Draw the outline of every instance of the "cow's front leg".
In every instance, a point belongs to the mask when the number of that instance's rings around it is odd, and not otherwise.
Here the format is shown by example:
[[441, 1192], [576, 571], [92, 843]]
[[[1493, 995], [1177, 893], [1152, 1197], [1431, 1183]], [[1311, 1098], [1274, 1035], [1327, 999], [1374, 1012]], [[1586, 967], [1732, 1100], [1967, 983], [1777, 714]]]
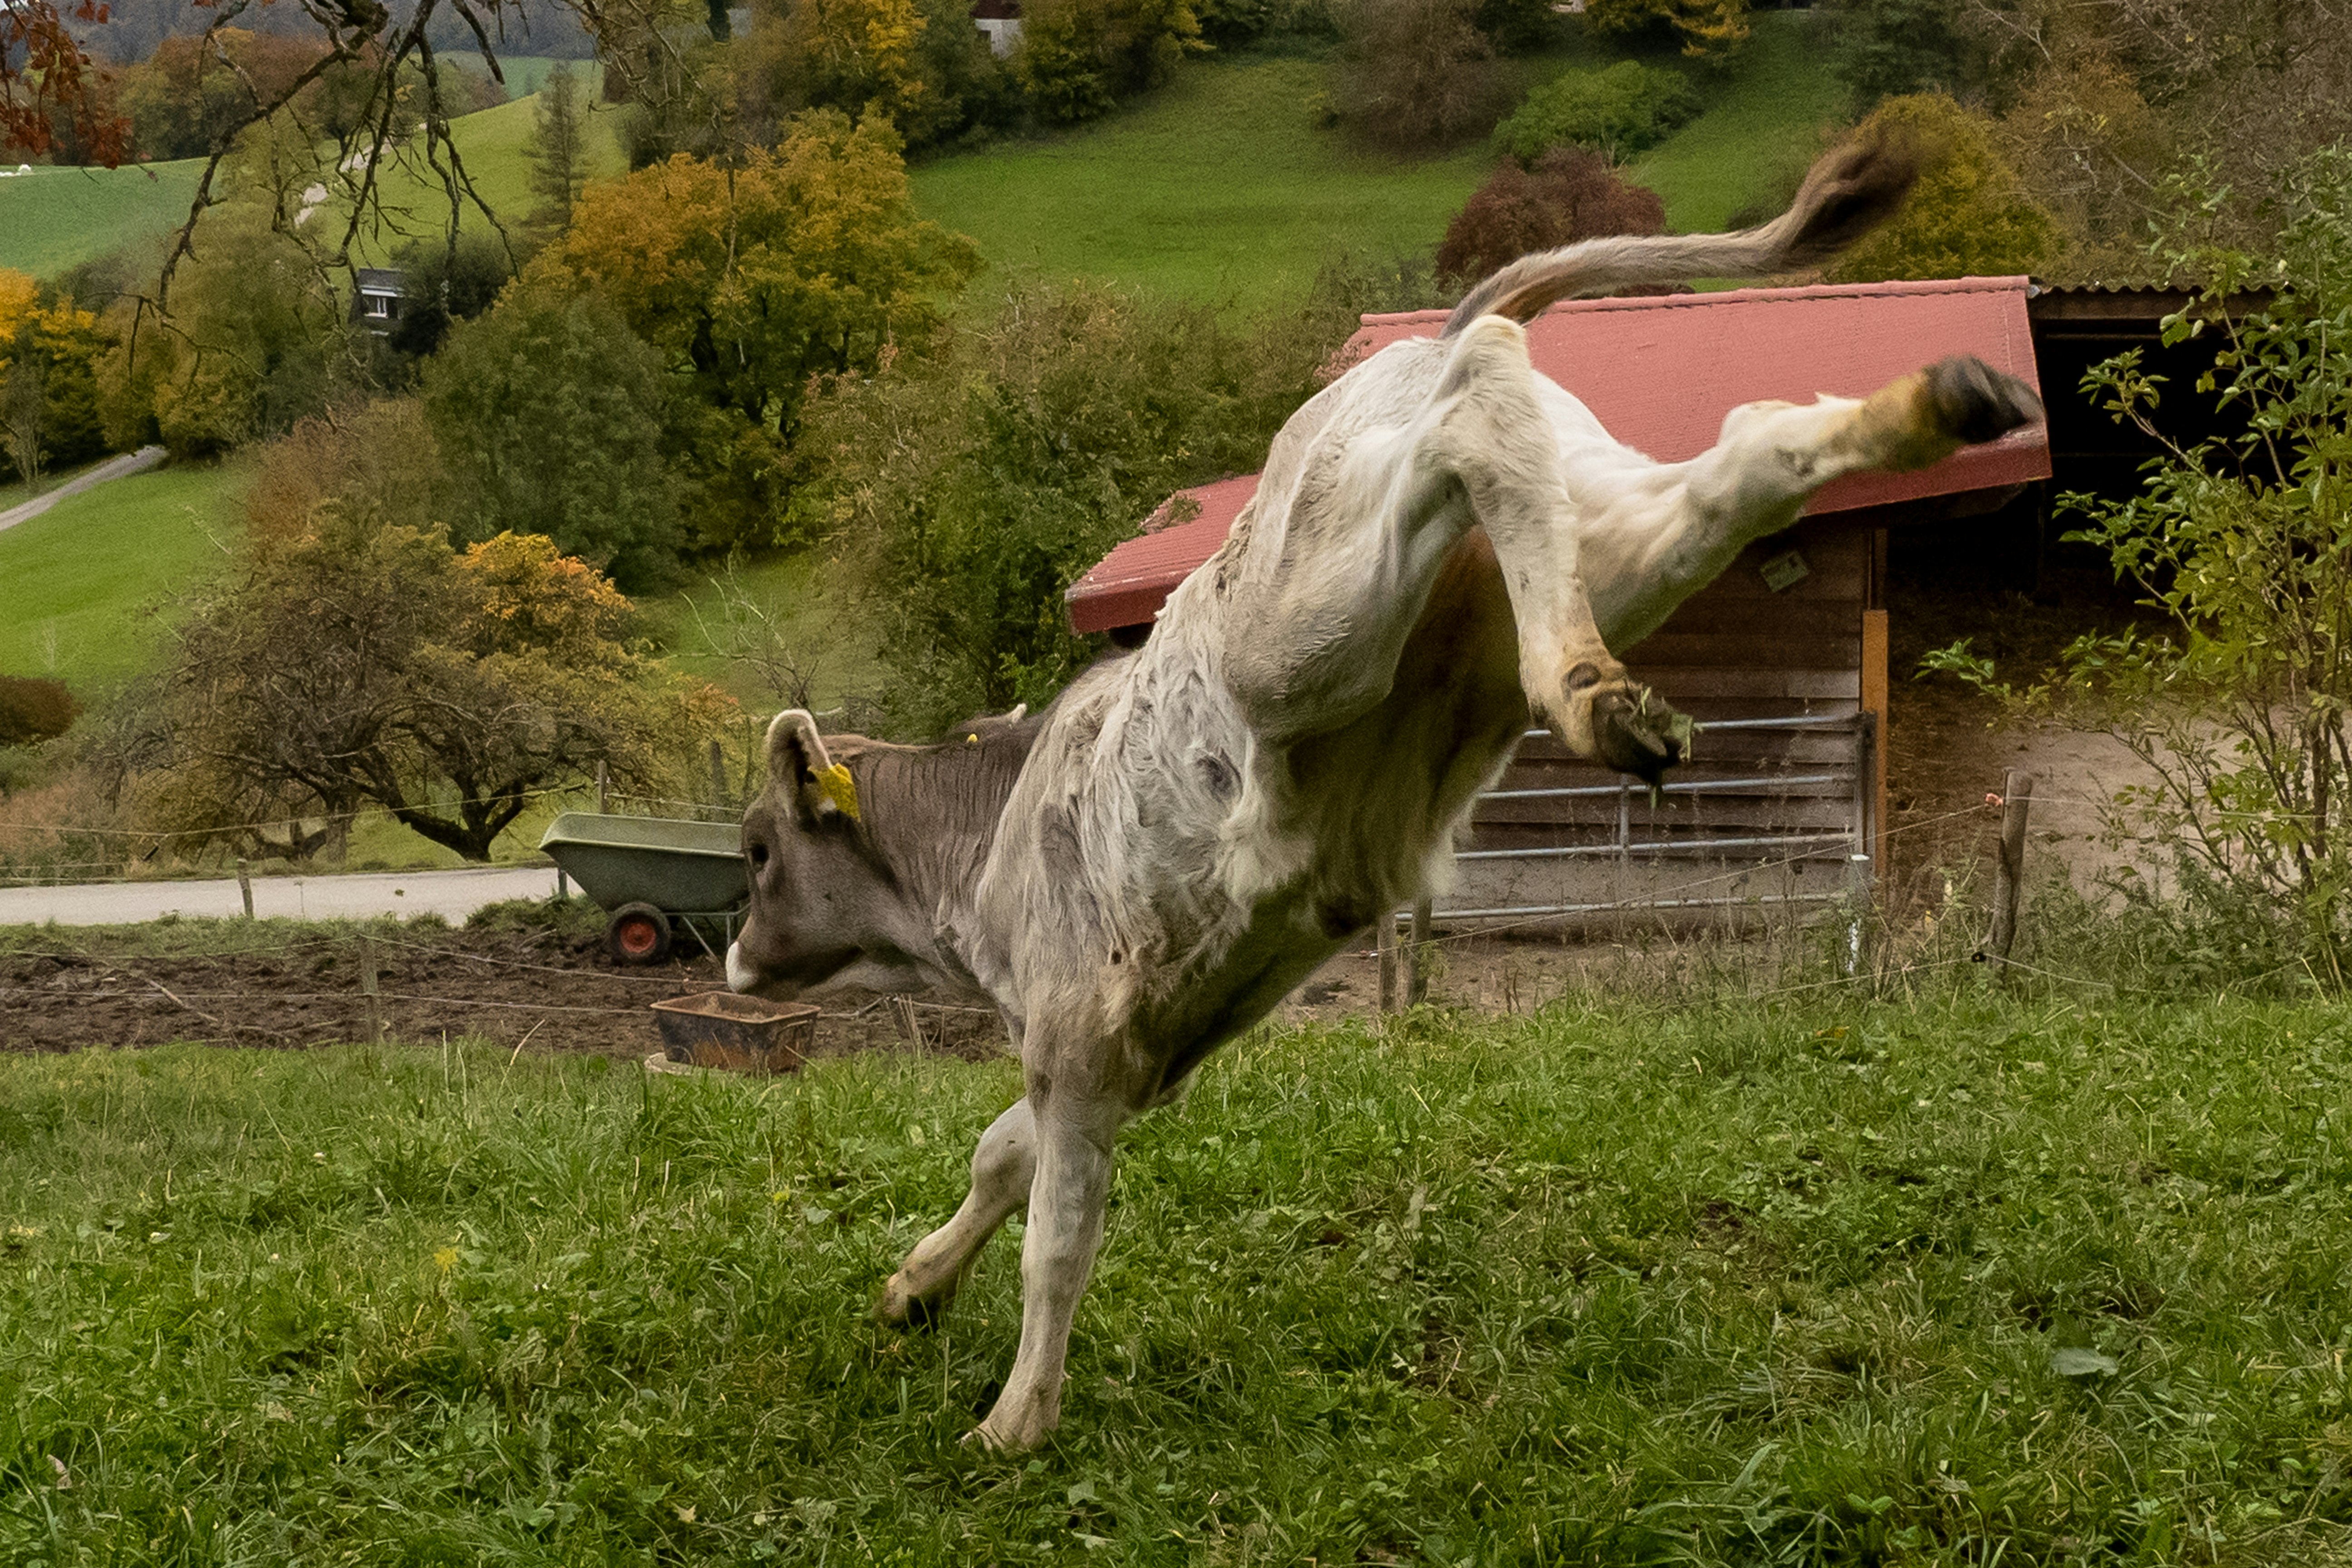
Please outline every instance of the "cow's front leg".
[[971, 1183], [968, 1194], [952, 1219], [920, 1241], [886, 1285], [877, 1312], [887, 1323], [927, 1324], [949, 1305], [980, 1251], [1009, 1215], [1028, 1201], [1035, 1172], [1035, 1133], [1029, 1100], [1024, 1098], [999, 1116], [979, 1141], [971, 1163]]
[[974, 1435], [993, 1450], [1025, 1450], [1041, 1445], [1058, 1425], [1068, 1342], [1076, 1311], [1101, 1242], [1112, 1168], [1112, 1146], [1121, 1119], [1097, 1103], [1073, 1103], [1075, 1096], [1060, 1092], [1039, 1107], [1036, 1118], [1036, 1159], [1023, 1257], [1024, 1299], [1022, 1334], [1014, 1366], [996, 1404]]

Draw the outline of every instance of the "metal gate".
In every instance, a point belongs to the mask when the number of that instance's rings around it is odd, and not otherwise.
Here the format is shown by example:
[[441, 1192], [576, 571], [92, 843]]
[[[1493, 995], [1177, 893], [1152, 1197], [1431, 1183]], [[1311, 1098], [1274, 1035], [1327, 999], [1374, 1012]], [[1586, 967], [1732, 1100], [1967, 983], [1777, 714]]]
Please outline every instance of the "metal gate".
[[1544, 730], [1530, 730], [1497, 788], [1480, 795], [1456, 856], [1456, 887], [1433, 904], [1436, 919], [1471, 921], [1586, 916], [1625, 910], [1704, 910], [1828, 903], [1868, 892], [1875, 808], [1875, 715], [1852, 713], [1732, 719], [1696, 724], [1690, 757], [1654, 795], [1646, 784], [1570, 757]]

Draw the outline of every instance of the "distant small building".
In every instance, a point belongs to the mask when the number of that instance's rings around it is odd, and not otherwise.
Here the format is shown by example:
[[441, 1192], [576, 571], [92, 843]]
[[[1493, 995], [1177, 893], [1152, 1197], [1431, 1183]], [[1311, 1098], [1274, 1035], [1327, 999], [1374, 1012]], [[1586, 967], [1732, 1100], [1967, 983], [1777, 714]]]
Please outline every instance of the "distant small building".
[[1019, 39], [1022, 25], [1022, 0], [974, 0], [969, 14], [980, 30], [989, 37], [992, 53], [1000, 57], [1009, 54]]
[[390, 334], [403, 315], [404, 274], [400, 269], [357, 268], [348, 321], [379, 335]]

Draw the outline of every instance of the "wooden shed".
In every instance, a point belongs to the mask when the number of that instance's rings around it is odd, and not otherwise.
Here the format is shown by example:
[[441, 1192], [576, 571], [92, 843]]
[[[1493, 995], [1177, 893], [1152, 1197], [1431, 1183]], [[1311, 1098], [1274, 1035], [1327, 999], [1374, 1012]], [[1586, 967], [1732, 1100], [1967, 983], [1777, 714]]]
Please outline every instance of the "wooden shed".
[[[1820, 492], [1797, 527], [1759, 544], [1637, 647], [1617, 650], [1636, 674], [1701, 723], [1691, 757], [1655, 799], [1639, 784], [1570, 757], [1545, 731], [1532, 731], [1457, 847], [1457, 879], [1436, 910], [1457, 920], [1574, 919], [1627, 910], [1701, 910], [1825, 901], [1844, 895], [1883, 855], [1884, 767], [1879, 747], [1888, 689], [1885, 560], [1890, 530], [1959, 521], [1992, 510], [2051, 470], [2045, 432], [2034, 426], [1913, 475], [1852, 475]], [[1535, 365], [1583, 400], [1619, 439], [1664, 462], [1685, 459], [1710, 447], [1728, 409], [1749, 401], [1864, 395], [1943, 355], [1968, 353], [2038, 385], [2027, 311], [2028, 280], [2024, 277], [1770, 289], [1560, 303], [1529, 324]], [[1139, 645], [1167, 593], [1213, 552], [1255, 489], [1254, 475], [1181, 493], [1067, 591], [1072, 626]], [[1347, 352], [1358, 357], [1404, 337], [1436, 334], [1444, 311], [1366, 316]]]

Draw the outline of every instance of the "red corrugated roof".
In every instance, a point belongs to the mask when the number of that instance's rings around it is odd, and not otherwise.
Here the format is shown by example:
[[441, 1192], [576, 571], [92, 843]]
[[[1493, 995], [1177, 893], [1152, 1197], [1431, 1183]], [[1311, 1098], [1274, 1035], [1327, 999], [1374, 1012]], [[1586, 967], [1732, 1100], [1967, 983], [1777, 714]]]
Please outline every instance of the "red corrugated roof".
[[[1711, 447], [1729, 408], [1760, 399], [1808, 400], [1821, 393], [1858, 397], [1948, 354], [1972, 353], [2038, 387], [2026, 310], [2028, 279], [2021, 277], [1832, 286], [1567, 302], [1553, 306], [1528, 327], [1534, 365], [1585, 402], [1616, 438], [1660, 461], [1682, 461]], [[1215, 550], [1256, 485], [1250, 475], [1183, 493], [1202, 505], [1198, 519], [1122, 542], [1068, 590], [1071, 622], [1081, 632], [1148, 622], [1170, 591]], [[1914, 474], [1853, 474], [1822, 489], [1806, 510], [1819, 515], [2021, 483], [2051, 474], [2045, 430], [2035, 426]], [[1404, 337], [1436, 335], [1446, 311], [1365, 316], [1346, 353], [1360, 358]]]

